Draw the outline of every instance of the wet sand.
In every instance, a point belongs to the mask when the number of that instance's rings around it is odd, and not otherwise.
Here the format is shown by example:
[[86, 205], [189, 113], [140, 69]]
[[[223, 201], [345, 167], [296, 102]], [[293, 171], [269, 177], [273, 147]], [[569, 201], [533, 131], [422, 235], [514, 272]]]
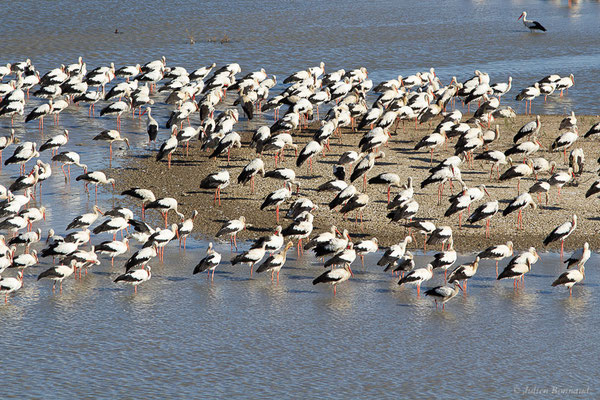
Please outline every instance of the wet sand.
[[[437, 185], [430, 185], [421, 190], [420, 184], [429, 174], [429, 150], [413, 151], [419, 139], [432, 131], [440, 118], [434, 120], [431, 127], [407, 122], [404, 134], [401, 124], [383, 149], [386, 154], [368, 174], [368, 179], [382, 172], [396, 172], [403, 181], [412, 175], [415, 189], [414, 198], [421, 204], [416, 218], [429, 219], [437, 225], [448, 225], [453, 228], [455, 247], [460, 252], [480, 251], [487, 246], [513, 240], [516, 249], [525, 249], [532, 246], [543, 250], [543, 239], [557, 226], [571, 219], [573, 212], [579, 216], [577, 230], [565, 241], [565, 249], [579, 248], [587, 240], [595, 250], [600, 248], [600, 201], [595, 196], [585, 199], [585, 193], [596, 178], [596, 161], [600, 148], [600, 142], [590, 139], [583, 139], [583, 135], [598, 118], [591, 116], [578, 116], [580, 138], [573, 147], [582, 147], [587, 157], [583, 175], [562, 188], [559, 203], [555, 186], [551, 189], [548, 207], [543, 204], [536, 210], [529, 208], [524, 212], [525, 230], [515, 230], [516, 212], [504, 217], [500, 213], [517, 194], [517, 180], [499, 182], [495, 177], [489, 180], [490, 164], [476, 161], [472, 170], [464, 162], [461, 166], [462, 178], [469, 187], [485, 184], [491, 196], [472, 205], [471, 211], [483, 202], [498, 199], [500, 203], [500, 212], [491, 219], [491, 238], [485, 238], [485, 222], [458, 227], [458, 214], [444, 218], [449, 191], [447, 185], [441, 205], [437, 205]], [[251, 194], [250, 186], [237, 185], [237, 178], [243, 167], [258, 154], [248, 147], [253, 131], [240, 129], [245, 125], [241, 122], [237, 127], [243, 141], [242, 149], [232, 149], [230, 166], [225, 155], [213, 160], [207, 157], [211, 153], [200, 151], [200, 141], [191, 142], [188, 157], [178, 149], [174, 155], [171, 170], [167, 169], [167, 161], [155, 162], [156, 150], [143, 150], [126, 158], [123, 169], [109, 171], [110, 176], [117, 178], [117, 192], [136, 186], [151, 189], [157, 197], [169, 196], [179, 200], [182, 212], [188, 217], [194, 209], [200, 211], [194, 226], [195, 234], [211, 239], [223, 222], [244, 215], [252, 226], [238, 236], [240, 240], [252, 239], [273, 231], [276, 225], [274, 209], [259, 210], [261, 203], [270, 192], [282, 187], [282, 182], [257, 176], [255, 193]], [[314, 234], [328, 229], [333, 223], [340, 229], [347, 228], [354, 239], [377, 237], [382, 247], [394, 244], [402, 240], [407, 233], [403, 223], [390, 223], [386, 217], [387, 189], [384, 185], [368, 185], [366, 192], [370, 199], [369, 205], [364, 211], [364, 224], [362, 228], [352, 212], [345, 221], [339, 212], [331, 212], [327, 204], [336, 196], [333, 192], [316, 192], [316, 187], [332, 178], [332, 167], [343, 152], [357, 149], [357, 145], [365, 130], [360, 132], [343, 129], [341, 141], [335, 136], [331, 141], [331, 152], [316, 157], [312, 173], [307, 171], [307, 165], [296, 168], [292, 149], [287, 149], [285, 160], [277, 166], [294, 168], [301, 183], [300, 196], [308, 197], [320, 207], [315, 212]], [[568, 170], [561, 152], [548, 152], [550, 145], [559, 134], [558, 127], [564, 115], [543, 115], [540, 140], [543, 147], [532, 157], [543, 157], [557, 162], [557, 170]], [[199, 189], [200, 182], [206, 175], [227, 168], [231, 176], [231, 185], [222, 190], [222, 206], [213, 205], [214, 190]], [[488, 148], [503, 151], [512, 145], [512, 137], [521, 126], [536, 117], [520, 115], [514, 120], [497, 120], [500, 127], [500, 138]], [[292, 132], [299, 151], [311, 138], [318, 125], [314, 123], [306, 130]], [[454, 154], [455, 138], [445, 146], [434, 153], [434, 164]], [[267, 171], [276, 167], [273, 155], [265, 153], [263, 157]], [[521, 192], [527, 190], [535, 181], [534, 176], [521, 180]], [[161, 224], [159, 212], [149, 211], [147, 215], [157, 225]], [[123, 202], [139, 213], [139, 204], [124, 198]], [[410, 248], [422, 247], [423, 236], [417, 234], [418, 243], [413, 243]], [[282, 217], [296, 195], [288, 203], [281, 206]], [[549, 245], [546, 250], [560, 249], [560, 242]], [[292, 221], [283, 218], [280, 223], [284, 228]], [[354, 182], [357, 189], [362, 190], [361, 179]], [[538, 178], [546, 179], [550, 174], [543, 174]], [[352, 170], [352, 166], [347, 172], [347, 182]], [[399, 189], [392, 188], [392, 198]], [[507, 169], [508, 165], [501, 168], [500, 173]], [[463, 222], [469, 217], [465, 211]]]

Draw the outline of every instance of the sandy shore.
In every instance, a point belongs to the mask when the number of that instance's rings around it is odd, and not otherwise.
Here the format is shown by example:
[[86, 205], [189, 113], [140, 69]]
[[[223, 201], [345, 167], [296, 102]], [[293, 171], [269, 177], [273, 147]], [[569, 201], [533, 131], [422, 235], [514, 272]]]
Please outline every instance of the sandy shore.
[[[516, 212], [504, 218], [500, 213], [493, 217], [491, 238], [484, 238], [485, 224], [465, 225], [458, 230], [458, 216], [443, 217], [448, 205], [446, 188], [442, 204], [437, 206], [437, 185], [432, 185], [420, 190], [420, 182], [428, 176], [429, 162], [429, 150], [413, 151], [414, 146], [421, 137], [431, 132], [439, 118], [435, 119], [431, 128], [426, 123], [415, 129], [414, 123], [407, 123], [403, 134], [401, 125], [383, 150], [387, 155], [367, 174], [369, 178], [383, 172], [395, 172], [404, 179], [412, 175], [415, 183], [415, 199], [421, 204], [417, 218], [431, 219], [437, 225], [449, 225], [454, 229], [455, 246], [460, 252], [478, 251], [490, 245], [512, 240], [518, 250], [533, 246], [543, 250], [542, 240], [553, 228], [570, 219], [573, 212], [579, 216], [578, 228], [565, 243], [565, 249], [579, 248], [587, 240], [594, 249], [600, 248], [600, 201], [594, 196], [585, 200], [585, 193], [595, 179], [596, 159], [600, 152], [600, 142], [581, 138], [597, 119], [591, 116], [578, 116], [581, 137], [574, 146], [584, 148], [587, 161], [584, 174], [573, 183], [562, 188], [560, 203], [557, 199], [556, 188], [550, 190], [550, 203], [535, 210], [527, 209], [524, 215], [525, 231], [515, 231]], [[283, 186], [280, 181], [257, 177], [255, 194], [251, 194], [250, 187], [237, 184], [237, 177], [244, 166], [257, 155], [248, 145], [253, 133], [250, 129], [243, 131], [241, 122], [237, 128], [243, 139], [242, 149], [232, 149], [230, 166], [225, 157], [208, 159], [209, 153], [201, 151], [199, 141], [192, 142], [187, 158], [179, 149], [173, 157], [172, 169], [168, 170], [166, 162], [155, 162], [155, 151], [143, 150], [127, 158], [124, 163], [125, 167], [109, 171], [110, 175], [116, 178], [118, 192], [137, 185], [153, 190], [157, 197], [171, 196], [179, 200], [182, 212], [189, 216], [193, 209], [200, 211], [195, 223], [196, 234], [210, 237], [215, 234], [224, 221], [244, 215], [253, 227], [242, 233], [239, 239], [251, 239], [272, 231], [276, 224], [274, 210], [269, 209], [262, 211], [258, 208], [267, 194]], [[379, 185], [369, 185], [366, 192], [371, 200], [364, 212], [364, 226], [362, 230], [354, 221], [355, 212], [344, 222], [340, 213], [330, 211], [327, 205], [336, 194], [328, 192], [316, 192], [315, 187], [332, 178], [332, 167], [343, 152], [357, 149], [357, 145], [364, 132], [353, 132], [347, 129], [342, 132], [341, 142], [336, 138], [331, 141], [331, 152], [317, 157], [312, 174], [307, 172], [306, 164], [296, 169], [294, 156], [286, 157], [284, 162], [278, 165], [295, 169], [301, 184], [300, 195], [311, 199], [320, 206], [315, 212], [315, 233], [327, 230], [333, 223], [340, 229], [347, 228], [355, 239], [377, 236], [383, 247], [399, 242], [407, 233], [401, 223], [390, 223], [386, 216], [386, 187]], [[474, 205], [493, 199], [500, 200], [500, 212], [517, 195], [516, 180], [501, 182], [489, 179], [489, 164], [476, 161], [473, 170], [462, 164], [463, 180], [470, 186], [485, 184], [491, 196]], [[549, 153], [549, 146], [558, 135], [558, 125], [565, 116], [545, 115], [542, 119], [542, 132], [539, 138], [543, 146], [534, 156], [556, 161], [558, 170], [567, 170], [562, 153]], [[213, 206], [214, 191], [199, 189], [200, 182], [207, 174], [228, 168], [233, 183], [222, 192], [222, 206]], [[519, 115], [515, 120], [499, 120], [500, 138], [489, 148], [503, 151], [512, 145], [512, 137], [521, 126], [536, 117]], [[293, 133], [295, 143], [301, 148], [311, 139], [317, 125], [313, 124], [308, 130]], [[454, 138], [451, 143], [434, 154], [434, 163], [454, 154]], [[271, 153], [263, 157], [267, 170], [275, 168], [275, 160]], [[535, 181], [533, 177], [521, 180], [521, 191], [527, 190]], [[160, 224], [159, 213], [150, 211], [147, 215], [157, 217], [153, 222]], [[125, 200], [138, 213], [139, 209], [137, 202]], [[560, 247], [560, 243], [553, 243], [545, 250], [554, 250]], [[354, 184], [361, 191], [363, 183], [358, 180]], [[291, 221], [283, 219], [281, 223], [284, 227]], [[422, 237], [418, 237], [418, 246], [422, 247]], [[548, 178], [547, 173], [539, 178]]]

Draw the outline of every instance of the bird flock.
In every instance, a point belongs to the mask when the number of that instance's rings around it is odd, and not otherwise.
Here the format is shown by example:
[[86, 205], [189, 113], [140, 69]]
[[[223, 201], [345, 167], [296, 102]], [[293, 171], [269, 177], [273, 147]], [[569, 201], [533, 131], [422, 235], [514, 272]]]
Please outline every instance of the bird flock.
[[[345, 151], [334, 166], [332, 179], [320, 185], [316, 191], [335, 194], [327, 206], [345, 216], [354, 211], [362, 226], [363, 211], [370, 205], [367, 185], [383, 185], [387, 191], [387, 218], [406, 227], [410, 233], [383, 253], [377, 264], [399, 276], [398, 285], [413, 284], [419, 296], [421, 283], [431, 280], [436, 270], [444, 271], [444, 284], [424, 292], [443, 305], [461, 290], [467, 291], [467, 280], [474, 276], [482, 259], [496, 260], [497, 279], [513, 279], [515, 288], [539, 258], [535, 247], [513, 257], [500, 274], [497, 262], [514, 255], [512, 241], [483, 250], [472, 262], [453, 267], [457, 258], [451, 226], [436, 226], [435, 221], [418, 218], [419, 204], [414, 197], [413, 177], [401, 177], [392, 170], [367, 179], [367, 174], [386, 156], [382, 149], [406, 122], [426, 125], [439, 120], [432, 132], [415, 143], [414, 151], [428, 150], [431, 167], [430, 175], [420, 183], [421, 189], [437, 184], [438, 205], [442, 204], [444, 188], [458, 182], [462, 189], [450, 197], [446, 216], [458, 214], [460, 230], [465, 210], [468, 223], [486, 220], [486, 236], [490, 234], [490, 220], [500, 212], [498, 199], [474, 206], [488, 194], [485, 185], [470, 188], [461, 176], [460, 167], [474, 168], [474, 159], [491, 163], [490, 179], [516, 179], [518, 194], [501, 213], [505, 215], [518, 211], [517, 223], [521, 229], [524, 209], [538, 207], [552, 186], [559, 189], [582, 174], [584, 162], [583, 148], [569, 150], [579, 138], [575, 113], [564, 119], [549, 151], [562, 151], [568, 170], [554, 172], [558, 163], [534, 156], [542, 148], [538, 138], [542, 122], [539, 115], [516, 132], [513, 147], [503, 150], [488, 150], [499, 137], [499, 126], [492, 127], [493, 121], [516, 116], [512, 108], [500, 105], [502, 97], [512, 89], [512, 79], [491, 85], [489, 74], [476, 70], [474, 76], [461, 83], [454, 77], [445, 86], [433, 69], [405, 77], [401, 76], [373, 85], [365, 68], [326, 72], [324, 63], [290, 74], [279, 86], [276, 76], [270, 76], [262, 69], [240, 76], [242, 69], [237, 63], [203, 66], [190, 73], [183, 67], [167, 65], [165, 57], [141, 65], [117, 67], [112, 64], [89, 70], [81, 57], [76, 64], [63, 65], [40, 76], [30, 60], [0, 66], [0, 117], [11, 118], [11, 126], [37, 120], [42, 133], [44, 117], [53, 116], [55, 125], [60, 125], [59, 113], [76, 104], [88, 104], [88, 118], [96, 118], [95, 104], [101, 102], [100, 116], [117, 116], [116, 129], [104, 129], [90, 139], [109, 143], [109, 161], [113, 155], [112, 143], [123, 142], [129, 149], [130, 139], [122, 135], [121, 119], [131, 113], [132, 118], [145, 118], [148, 143], [155, 143], [165, 129], [167, 137], [154, 152], [157, 163], [166, 159], [165, 168], [170, 169], [177, 149], [186, 158], [192, 140], [199, 141], [207, 156], [230, 164], [231, 154], [247, 142], [233, 129], [240, 121], [239, 105], [247, 122], [272, 110], [273, 122], [255, 129], [249, 144], [258, 154], [243, 167], [236, 180], [239, 185], [249, 184], [253, 195], [257, 176], [283, 181], [283, 187], [267, 195], [259, 208], [275, 209], [277, 225], [272, 234], [256, 240], [247, 251], [232, 256], [231, 265], [246, 264], [252, 273], [271, 272], [271, 280], [279, 281], [279, 273], [295, 240], [298, 258], [305, 250], [314, 252], [328, 270], [314, 279], [313, 284], [326, 283], [334, 287], [354, 276], [350, 265], [357, 259], [380, 250], [377, 238], [354, 242], [348, 230], [331, 229], [312, 237], [317, 201], [299, 195], [303, 183], [296, 174], [305, 163], [310, 174], [319, 155], [333, 150], [336, 136], [343, 143], [342, 128], [363, 134], [356, 151]], [[65, 129], [62, 134], [47, 139], [42, 145], [15, 137], [15, 133], [0, 138], [0, 151], [16, 145], [4, 165], [19, 164], [21, 176], [0, 189], [0, 232], [0, 273], [16, 269], [16, 277], [1, 277], [0, 290], [7, 297], [23, 286], [23, 271], [38, 264], [38, 258], [52, 257], [58, 263], [38, 275], [37, 279], [50, 279], [61, 288], [64, 280], [101, 263], [101, 254], [113, 261], [129, 252], [132, 238], [142, 245], [124, 262], [124, 272], [113, 281], [137, 286], [152, 277], [150, 262], [163, 262], [166, 246], [176, 238], [185, 250], [187, 236], [193, 232], [196, 210], [188, 218], [178, 210], [178, 201], [171, 197], [157, 198], [150, 189], [134, 187], [120, 193], [142, 203], [139, 219], [129, 208], [119, 207], [103, 212], [97, 202], [98, 185], [116, 185], [103, 171], [89, 171], [75, 151], [62, 151], [69, 146], [69, 132]], [[44, 249], [29, 251], [42, 240], [42, 230], [33, 226], [45, 217], [45, 207], [28, 207], [29, 200], [41, 194], [43, 181], [51, 177], [53, 164], [60, 164], [65, 180], [71, 181], [71, 165], [82, 169], [75, 181], [83, 181], [86, 192], [94, 184], [96, 203], [92, 211], [75, 217], [61, 237], [50, 228]], [[550, 75], [522, 90], [515, 99], [525, 101], [528, 114], [535, 97], [569, 89], [575, 78]], [[570, 268], [551, 284], [570, 288], [584, 278], [584, 263], [591, 257], [588, 243], [565, 261]], [[214, 190], [214, 204], [221, 205], [222, 190], [231, 184], [230, 169], [217, 170], [197, 180], [200, 188]], [[417, 268], [408, 246], [416, 241], [414, 230], [425, 235], [423, 247], [442, 244], [442, 248], [425, 267]], [[225, 222], [215, 237], [229, 236], [232, 250], [237, 248], [237, 234], [250, 226], [244, 216]], [[194, 274], [206, 271], [212, 280], [222, 258], [210, 243], [205, 257], [192, 269]], [[557, 226], [544, 241], [544, 245], [560, 240], [561, 246], [577, 227], [576, 214], [571, 220]], [[433, 166], [434, 153], [455, 138], [455, 154]], [[164, 227], [153, 227], [144, 220], [147, 209], [159, 210], [164, 219]], [[311, 124], [318, 124], [312, 139], [301, 148], [293, 140]], [[170, 113], [160, 125], [152, 115], [151, 105], [163, 103]], [[467, 107], [479, 104], [471, 119], [466, 119], [456, 107], [457, 100]], [[283, 166], [288, 148], [294, 149], [296, 169]], [[535, 175], [536, 181], [528, 191], [520, 193], [520, 180]], [[273, 153], [275, 168], [267, 171], [264, 152]], [[30, 107], [30, 90], [35, 98], [48, 99], [48, 103]], [[290, 204], [283, 217], [292, 221], [280, 226], [280, 206]], [[600, 135], [600, 123], [594, 124], [584, 137]], [[600, 181], [596, 181], [585, 196], [600, 193]], [[168, 224], [169, 210], [177, 215], [178, 223]], [[46, 151], [52, 152], [48, 164], [41, 159]], [[537, 180], [541, 173], [551, 173], [549, 180]], [[112, 240], [95, 239], [103, 234], [112, 234]], [[346, 168], [353, 168], [347, 184]], [[29, 173], [25, 165], [35, 162]], [[233, 93], [234, 103], [225, 101]], [[501, 175], [499, 168], [510, 165]], [[392, 188], [400, 189], [392, 198]]]

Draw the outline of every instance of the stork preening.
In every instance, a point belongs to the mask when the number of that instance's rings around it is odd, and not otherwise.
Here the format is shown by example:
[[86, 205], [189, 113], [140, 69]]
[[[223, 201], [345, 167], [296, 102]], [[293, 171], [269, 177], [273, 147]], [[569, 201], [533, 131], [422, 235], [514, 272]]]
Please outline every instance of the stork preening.
[[134, 293], [138, 294], [137, 293], [137, 287], [138, 285], [151, 279], [152, 274], [151, 271], [151, 267], [145, 264], [143, 268], [127, 272], [124, 274], [118, 276], [114, 281], [116, 283], [120, 283], [120, 282], [134, 286]]
[[425, 293], [426, 296], [430, 296], [434, 298], [437, 311], [438, 305], [438, 301], [442, 303], [442, 310], [445, 310], [445, 303], [455, 297], [462, 288], [457, 280], [456, 280], [452, 286], [438, 286], [428, 290]]

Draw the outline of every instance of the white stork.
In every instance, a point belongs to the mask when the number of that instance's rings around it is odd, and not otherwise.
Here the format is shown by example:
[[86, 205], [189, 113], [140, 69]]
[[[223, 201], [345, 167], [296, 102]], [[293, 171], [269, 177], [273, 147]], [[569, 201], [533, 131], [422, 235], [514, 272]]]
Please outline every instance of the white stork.
[[40, 105], [32, 110], [27, 116], [25, 120], [26, 123], [35, 119], [39, 119], [38, 125], [39, 129], [43, 131], [43, 120], [44, 116], [49, 115], [53, 110], [53, 102], [50, 98], [49, 103]]
[[22, 276], [23, 278], [23, 271], [19, 271], [17, 278], [11, 277], [3, 277], [5, 278], [0, 277], [0, 294], [5, 294], [5, 305], [8, 301], [8, 295], [17, 291], [22, 287], [23, 281]]
[[151, 273], [151, 266], [146, 265], [141, 269], [139, 269], [128, 272], [117, 277], [114, 281], [115, 283], [122, 282], [126, 284], [134, 285], [134, 293], [137, 293], [137, 287], [138, 285], [151, 279], [152, 274]]
[[423, 282], [429, 280], [433, 277], [433, 267], [430, 263], [426, 266], [428, 267], [416, 269], [410, 272], [403, 277], [398, 281], [398, 285], [407, 284], [417, 285], [417, 297], [420, 297], [420, 287]]
[[201, 181], [200, 187], [206, 189], [215, 189], [214, 204], [216, 204], [218, 197], [218, 201], [219, 207], [221, 204], [221, 190], [226, 187], [230, 184], [230, 173], [226, 170], [222, 170], [215, 173], [210, 174]]
[[109, 142], [110, 156], [110, 160], [112, 160], [112, 156], [113, 152], [112, 147], [113, 142], [118, 141], [122, 141], [126, 144], [128, 149], [130, 147], [128, 138], [122, 137], [120, 132], [116, 130], [104, 130], [98, 134], [91, 140]]
[[135, 187], [129, 189], [122, 192], [121, 195], [127, 195], [134, 198], [142, 201], [141, 209], [142, 221], [145, 217], [145, 203], [152, 202], [156, 200], [154, 193], [151, 190], [143, 188]]
[[114, 258], [126, 253], [129, 248], [129, 238], [125, 238], [121, 241], [105, 241], [95, 246], [95, 251], [101, 254], [107, 254], [111, 259], [111, 266], [114, 266]]
[[318, 277], [313, 280], [313, 285], [320, 283], [326, 283], [332, 285], [334, 290], [334, 297], [336, 294], [336, 288], [338, 284], [347, 280], [351, 277], [352, 274], [349, 265], [345, 265], [344, 268], [333, 269], [325, 272]]
[[483, 251], [478, 254], [479, 259], [491, 259], [496, 261], [496, 275], [498, 278], [498, 265], [499, 261], [505, 258], [509, 257], [513, 255], [513, 241], [506, 241], [508, 243], [489, 247]]
[[455, 281], [453, 286], [438, 286], [428, 290], [425, 293], [426, 296], [430, 296], [434, 298], [437, 310], [438, 304], [438, 299], [442, 304], [442, 310], [446, 309], [444, 304], [457, 295], [460, 289], [462, 289], [458, 281]]
[[52, 149], [52, 155], [54, 155], [57, 149], [64, 145], [68, 143], [69, 137], [69, 132], [66, 128], [63, 133], [59, 135], [54, 136], [46, 141], [40, 148], [39, 151], [40, 153], [48, 149]]
[[233, 249], [235, 245], [237, 251], [237, 243], [236, 238], [237, 234], [246, 228], [246, 218], [243, 216], [238, 217], [240, 218], [228, 221], [223, 224], [215, 236], [218, 237], [227, 234], [230, 236], [230, 241]]
[[585, 277], [585, 269], [584, 265], [580, 265], [578, 269], [573, 269], [565, 272], [560, 275], [552, 284], [553, 287], [557, 286], [562, 285], [569, 288], [569, 296], [573, 295], [572, 294], [572, 287], [577, 283], [581, 282]]
[[178, 212], [178, 204], [177, 200], [171, 197], [164, 197], [151, 202], [146, 205], [146, 209], [156, 209], [160, 211], [164, 218], [165, 224], [165, 229], [168, 225], [168, 212], [171, 210], [175, 212], [181, 220], [186, 217], [182, 213]]
[[474, 276], [477, 271], [480, 259], [479, 257], [476, 257], [474, 261], [470, 263], [466, 263], [461, 265], [457, 267], [452, 271], [448, 277], [448, 283], [464, 281], [464, 287], [463, 289], [466, 293], [467, 287], [467, 280]]
[[521, 194], [511, 201], [507, 207], [503, 211], [503, 216], [506, 216], [511, 213], [518, 210], [519, 211], [517, 219], [517, 229], [524, 229], [522, 220], [523, 218], [522, 214], [524, 209], [529, 206], [536, 210], [537, 204], [533, 200], [531, 194], [527, 192]]
[[539, 22], [532, 20], [527, 20], [527, 14], [524, 10], [517, 21], [522, 18], [523, 18], [523, 22], [524, 26], [530, 30], [531, 32], [535, 31], [539, 31], [546, 32], [546, 28], [543, 27]]
[[577, 216], [573, 213], [572, 220], [564, 223], [555, 228], [544, 240], [544, 246], [548, 245], [552, 242], [560, 240], [561, 244], [561, 250], [560, 257], [562, 261], [563, 255], [564, 242], [572, 233], [577, 227]]
[[214, 274], [216, 267], [220, 264], [221, 258], [221, 254], [215, 251], [213, 247], [213, 242], [209, 242], [206, 255], [195, 267], [192, 274], [197, 274], [206, 270], [209, 276], [212, 270], [211, 282], [214, 278]]
[[55, 291], [56, 282], [60, 283], [59, 293], [62, 293], [62, 283], [64, 279], [70, 276], [74, 273], [75, 265], [76, 261], [72, 259], [70, 265], [60, 265], [54, 266], [48, 269], [40, 274], [37, 279], [38, 281], [45, 278], [53, 280], [53, 285], [52, 290]]

